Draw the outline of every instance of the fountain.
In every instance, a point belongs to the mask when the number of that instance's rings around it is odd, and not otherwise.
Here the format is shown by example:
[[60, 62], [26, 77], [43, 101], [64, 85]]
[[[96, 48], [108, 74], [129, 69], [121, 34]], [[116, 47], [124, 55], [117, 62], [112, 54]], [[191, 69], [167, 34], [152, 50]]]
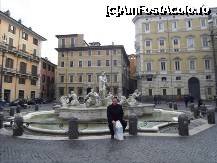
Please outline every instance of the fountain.
[[[48, 133], [65, 134], [67, 129], [67, 121], [72, 118], [77, 118], [80, 124], [79, 125], [80, 133], [104, 133], [109, 131], [107, 125], [107, 106], [111, 104], [113, 96], [110, 91], [107, 95], [106, 91], [107, 81], [104, 71], [99, 78], [99, 94], [92, 89], [86, 96], [86, 101], [83, 105], [78, 102], [77, 96], [73, 91], [67, 96], [62, 96], [60, 99], [61, 105], [56, 106], [54, 111], [35, 112], [24, 116], [25, 121], [52, 122], [60, 122], [64, 124], [62, 129], [58, 129], [58, 125], [53, 128], [49, 126], [43, 125], [32, 125], [27, 128], [32, 130], [37, 131]], [[136, 91], [130, 95], [128, 99], [124, 96], [119, 97], [120, 99], [120, 104], [122, 105], [124, 113], [124, 118], [127, 119], [131, 114], [135, 114], [139, 119], [139, 126], [141, 130], [145, 130], [143, 123], [145, 119], [153, 119], [153, 117], [158, 118], [155, 120], [163, 118], [158, 115], [164, 115], [163, 120], [177, 121], [173, 118], [176, 117], [181, 113], [175, 112], [159, 110], [154, 109], [155, 105], [153, 104], [144, 104], [137, 101], [137, 99], [141, 94], [138, 90], [134, 90]], [[152, 130], [157, 131], [156, 127], [160, 124], [158, 123], [149, 124], [149, 126]]]

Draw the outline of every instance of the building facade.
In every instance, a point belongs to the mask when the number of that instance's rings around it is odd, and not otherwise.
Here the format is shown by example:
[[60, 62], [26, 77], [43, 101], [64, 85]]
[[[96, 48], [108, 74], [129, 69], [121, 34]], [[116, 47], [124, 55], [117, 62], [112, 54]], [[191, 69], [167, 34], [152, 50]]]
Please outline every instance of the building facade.
[[129, 61], [127, 55], [125, 51], [124, 46], [120, 45], [113, 45], [101, 46], [99, 42], [94, 42], [87, 44], [84, 40], [83, 34], [71, 34], [69, 35], [57, 35], [58, 41], [58, 48], [55, 49], [58, 51], [58, 60], [57, 73], [56, 88], [57, 97], [60, 97], [62, 95], [66, 95], [72, 91], [74, 91], [78, 96], [85, 97], [86, 94], [90, 92], [91, 88], [98, 92], [98, 80], [103, 70], [107, 76], [108, 90], [117, 95], [126, 95], [128, 91], [128, 69]]
[[55, 99], [55, 74], [57, 66], [48, 60], [48, 58], [41, 58], [40, 61], [40, 69], [41, 67], [40, 76], [40, 97], [47, 100], [51, 101]]
[[129, 93], [132, 94], [134, 92], [137, 87], [136, 72], [136, 54], [130, 54], [132, 55], [128, 55], [129, 63], [130, 61], [129, 68], [129, 86], [130, 84]]
[[9, 11], [5, 12], [0, 12], [0, 55], [1, 75], [0, 79], [1, 99], [9, 102], [14, 100], [18, 98], [28, 98], [28, 99], [32, 98], [39, 97], [39, 79], [38, 75], [40, 71], [39, 70], [39, 64], [41, 53], [41, 42], [46, 40], [45, 38], [36, 33], [29, 27], [24, 26], [20, 20], [17, 21], [11, 17]]
[[146, 96], [161, 95], [164, 97], [175, 99], [189, 94], [198, 99], [200, 98], [205, 99], [212, 99], [215, 94], [215, 81], [213, 55], [212, 48], [210, 44], [210, 35], [208, 25], [208, 16], [191, 15], [193, 16], [182, 15], [172, 16], [174, 15], [157, 16], [149, 15], [135, 16], [133, 20], [135, 27], [135, 45], [137, 60], [137, 69], [138, 87]]

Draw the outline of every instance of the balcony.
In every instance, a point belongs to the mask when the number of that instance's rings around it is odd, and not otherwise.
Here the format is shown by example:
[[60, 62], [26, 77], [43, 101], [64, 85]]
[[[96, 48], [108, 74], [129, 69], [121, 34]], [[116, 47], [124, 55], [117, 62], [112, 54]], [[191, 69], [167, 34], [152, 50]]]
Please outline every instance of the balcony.
[[16, 70], [11, 68], [3, 68], [3, 72], [6, 74], [16, 74]]

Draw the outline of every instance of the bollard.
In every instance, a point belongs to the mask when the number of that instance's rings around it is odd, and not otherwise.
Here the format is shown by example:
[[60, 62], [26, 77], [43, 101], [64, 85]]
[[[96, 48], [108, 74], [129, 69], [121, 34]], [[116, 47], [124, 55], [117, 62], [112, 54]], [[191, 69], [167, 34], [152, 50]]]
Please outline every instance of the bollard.
[[4, 117], [3, 113], [0, 113], [0, 129], [4, 127], [3, 125]]
[[16, 113], [20, 113], [21, 111], [21, 106], [19, 104], [16, 108]]
[[9, 113], [10, 116], [14, 116], [14, 107], [11, 107]]
[[213, 108], [209, 108], [208, 110], [207, 108], [207, 116], [208, 124], [215, 124], [215, 110]]
[[194, 119], [195, 117], [197, 119], [199, 115], [199, 109], [196, 107], [195, 106], [193, 111], [194, 115]]
[[189, 136], [189, 132], [188, 125], [189, 121], [188, 123], [188, 119], [187, 115], [183, 114], [181, 114], [180, 116], [179, 114], [178, 121], [178, 131], [180, 136]]
[[177, 103], [174, 103], [173, 106], [174, 110], [178, 110], [178, 108]]
[[137, 135], [138, 130], [137, 126], [138, 120], [136, 115], [134, 114], [133, 114], [129, 116], [129, 134], [132, 135]]
[[69, 120], [69, 124], [68, 133], [69, 139], [78, 139], [79, 134], [78, 129], [78, 119], [76, 118], [72, 118]]
[[190, 103], [189, 106], [191, 112], [195, 111], [194, 110], [194, 103]]
[[169, 102], [169, 108], [172, 108], [172, 102]]
[[23, 126], [23, 121], [24, 121], [22, 116], [18, 115], [17, 116], [16, 115], [14, 119], [13, 132], [13, 136], [22, 136], [24, 131]]
[[39, 111], [39, 105], [37, 103], [35, 106], [35, 111]]

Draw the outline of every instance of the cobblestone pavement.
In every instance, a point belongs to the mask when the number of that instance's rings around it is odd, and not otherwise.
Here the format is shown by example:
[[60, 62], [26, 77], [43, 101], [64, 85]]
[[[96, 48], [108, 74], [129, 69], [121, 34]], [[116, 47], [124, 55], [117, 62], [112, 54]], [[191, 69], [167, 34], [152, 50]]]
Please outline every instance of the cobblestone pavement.
[[183, 163], [217, 163], [217, 126], [215, 126], [195, 135], [187, 137], [164, 137], [142, 136], [136, 136], [128, 137], [123, 141], [117, 141], [108, 139], [92, 140], [72, 140], [60, 141], [38, 140], [30, 140], [0, 135], [0, 163], [90, 163], [142, 163]]

